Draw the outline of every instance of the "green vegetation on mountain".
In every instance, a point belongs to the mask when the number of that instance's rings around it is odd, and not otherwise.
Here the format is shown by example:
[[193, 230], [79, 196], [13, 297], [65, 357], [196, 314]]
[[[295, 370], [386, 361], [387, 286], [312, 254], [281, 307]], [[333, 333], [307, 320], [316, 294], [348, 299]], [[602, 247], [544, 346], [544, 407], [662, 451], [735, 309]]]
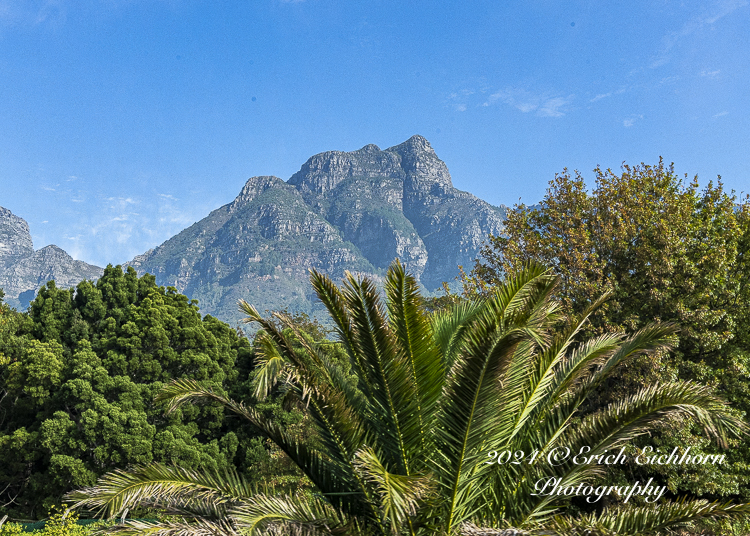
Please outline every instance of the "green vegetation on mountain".
[[382, 150], [371, 144], [353, 152], [332, 151], [313, 156], [286, 182], [274, 176], [250, 177], [237, 198], [158, 247], [128, 262], [140, 273], [153, 273], [159, 284], [171, 285], [199, 302], [202, 310], [233, 324], [241, 319], [236, 307], [238, 299], [248, 299], [262, 310], [286, 309], [312, 314], [324, 312], [307, 286], [308, 269], [317, 269], [338, 280], [346, 271], [370, 275], [379, 281], [394, 258], [399, 258], [429, 291], [458, 276], [458, 266], [471, 264], [488, 235], [502, 230], [503, 211], [453, 187], [448, 170], [424, 138], [416, 135], [400, 145]]
[[13, 307], [26, 308], [35, 295], [37, 290], [47, 282], [54, 279], [59, 286], [73, 286], [82, 280], [96, 278], [101, 275], [103, 269], [74, 259], [64, 251], [55, 245], [49, 245], [38, 250], [34, 250], [28, 223], [7, 209], [0, 207], [0, 287], [4, 291], [6, 303]]
[[[612, 298], [594, 314], [582, 336], [589, 337], [617, 330], [638, 330], [654, 319], [679, 325], [679, 342], [671, 352], [642, 357], [613, 375], [601, 392], [587, 403], [591, 413], [623, 397], [634, 388], [680, 379], [693, 380], [712, 387], [746, 417], [750, 414], [750, 209], [746, 199], [738, 205], [735, 196], [724, 191], [720, 182], [700, 189], [696, 180], [681, 179], [661, 161], [655, 166], [625, 166], [621, 173], [598, 169], [590, 193], [582, 176], [565, 172], [554, 179], [543, 202], [535, 208], [517, 206], [509, 211], [503, 236], [494, 236], [466, 282], [469, 295], [489, 293], [509, 273], [530, 260], [542, 262], [560, 276], [561, 284], [556, 294], [567, 315], [578, 314], [604, 290], [612, 291]], [[686, 492], [710, 498], [734, 497], [744, 501], [750, 500], [750, 439], [732, 441], [728, 449], [718, 449], [699, 428], [667, 422], [655, 426], [647, 442], [666, 451], [690, 448], [692, 453], [724, 453], [728, 458], [724, 465], [698, 465], [687, 470], [675, 465], [651, 466], [645, 475], [645, 467], [631, 466], [618, 476], [624, 480], [654, 478], [668, 484], [672, 492]]]

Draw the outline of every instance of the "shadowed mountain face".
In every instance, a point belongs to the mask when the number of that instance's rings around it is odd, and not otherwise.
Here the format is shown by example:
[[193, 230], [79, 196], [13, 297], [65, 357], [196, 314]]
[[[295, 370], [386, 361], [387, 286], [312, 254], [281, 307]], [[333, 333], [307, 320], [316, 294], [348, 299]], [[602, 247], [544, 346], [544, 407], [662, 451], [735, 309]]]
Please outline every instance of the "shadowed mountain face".
[[154, 273], [159, 284], [172, 286], [198, 301], [203, 312], [233, 323], [241, 318], [236, 302], [241, 297], [262, 310], [290, 309], [313, 313], [320, 310], [307, 281], [310, 267], [326, 272], [336, 280], [347, 270], [379, 277], [397, 256], [429, 291], [458, 275], [457, 265], [471, 265], [487, 235], [500, 233], [506, 210], [494, 207], [472, 195], [453, 188], [448, 170], [425, 139], [416, 135], [400, 145], [383, 150], [371, 144], [352, 152], [325, 152], [312, 157], [287, 182], [275, 177], [251, 177], [233, 202], [218, 209], [158, 247], [128, 262], [141, 273]]
[[9, 305], [21, 309], [26, 308], [37, 292], [47, 281], [54, 279], [58, 287], [70, 287], [85, 279], [97, 279], [104, 271], [100, 268], [74, 259], [63, 250], [54, 245], [50, 245], [34, 252], [32, 241], [27, 222], [7, 209], [0, 207], [0, 286], [6, 294], [5, 300]]

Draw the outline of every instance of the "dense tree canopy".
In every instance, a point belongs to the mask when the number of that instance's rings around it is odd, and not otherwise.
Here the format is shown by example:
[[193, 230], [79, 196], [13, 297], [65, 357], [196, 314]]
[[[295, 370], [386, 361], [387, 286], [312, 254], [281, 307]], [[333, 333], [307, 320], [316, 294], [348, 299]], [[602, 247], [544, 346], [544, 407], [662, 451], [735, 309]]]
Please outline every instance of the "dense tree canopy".
[[[486, 293], [503, 279], [505, 274], [532, 259], [552, 267], [561, 279], [558, 295], [567, 313], [579, 313], [605, 289], [612, 291], [612, 298], [593, 315], [586, 336], [610, 331], [639, 329], [652, 320], [670, 321], [680, 325], [679, 343], [671, 354], [644, 357], [616, 374], [599, 397], [590, 401], [590, 412], [616, 399], [635, 386], [676, 379], [691, 379], [713, 386], [739, 410], [750, 413], [750, 270], [747, 262], [750, 249], [750, 206], [723, 190], [721, 182], [700, 189], [697, 180], [682, 179], [660, 160], [658, 165], [623, 166], [621, 173], [596, 168], [596, 181], [590, 193], [581, 174], [564, 172], [552, 180], [544, 200], [536, 207], [517, 206], [509, 211], [504, 236], [493, 237], [465, 281], [467, 294]], [[697, 471], [678, 472], [672, 467], [660, 467], [671, 489], [716, 497], [734, 495], [750, 498], [749, 480], [750, 443], [746, 442], [726, 450], [731, 463], [720, 469], [704, 467]], [[706, 438], [692, 429], [668, 426], [658, 435], [665, 447], [690, 445], [693, 451], [712, 450]]]
[[[415, 279], [394, 262], [385, 279], [385, 302], [372, 281], [348, 276], [340, 288], [316, 271], [311, 276], [313, 287], [334, 321], [339, 347], [313, 341], [286, 315], [277, 315], [284, 331], [243, 302], [249, 320], [261, 324], [265, 334], [258, 366], [268, 380], [281, 379], [292, 399], [304, 405], [312, 421], [315, 443], [264, 417], [257, 409], [231, 399], [196, 380], [176, 380], [158, 395], [171, 412], [194, 402], [220, 402], [261, 430], [305, 473], [314, 487], [312, 494], [273, 493], [272, 488], [255, 489], [239, 474], [152, 464], [107, 473], [94, 486], [69, 494], [75, 505], [117, 517], [140, 506], [161, 509], [160, 520], [120, 522], [107, 530], [120, 535], [314, 535], [429, 536], [540, 534], [566, 536], [600, 536], [653, 534], [675, 524], [697, 518], [748, 514], [750, 505], [716, 504], [701, 500], [635, 505], [624, 500], [617, 506], [583, 517], [553, 514], [569, 503], [572, 493], [544, 493], [539, 483], [554, 478], [566, 490], [588, 487], [590, 496], [603, 468], [595, 462], [583, 463], [563, 454], [566, 448], [600, 457], [650, 430], [655, 423], [696, 418], [713, 438], [724, 439], [744, 426], [709, 389], [693, 382], [678, 381], [638, 388], [597, 414], [579, 418], [578, 409], [612, 372], [638, 355], [657, 351], [672, 340], [674, 325], [650, 325], [631, 335], [612, 333], [577, 345], [572, 341], [591, 311], [572, 320], [568, 330], [558, 330], [559, 307], [551, 297], [557, 279], [535, 264], [512, 276], [486, 299], [457, 304], [433, 316], [426, 311]], [[348, 367], [355, 375], [346, 374], [340, 353], [342, 346]], [[498, 530], [510, 525], [531, 531], [525, 532]]]
[[57, 289], [53, 281], [41, 289], [26, 314], [16, 313], [4, 306], [0, 318], [0, 397], [0, 512], [23, 518], [44, 515], [51, 504], [59, 501], [62, 494], [77, 486], [90, 485], [104, 472], [136, 463], [160, 461], [191, 467], [228, 468], [243, 464], [247, 453], [238, 451], [242, 437], [238, 437], [219, 406], [187, 406], [167, 417], [153, 405], [154, 396], [165, 383], [177, 378], [197, 379], [222, 390], [237, 383], [239, 371], [250, 369], [251, 346], [229, 326], [209, 316], [201, 318], [197, 305], [172, 288], [157, 287], [151, 275], [139, 277], [131, 267], [125, 272], [110, 265], [96, 283], [84, 281], [74, 289]]

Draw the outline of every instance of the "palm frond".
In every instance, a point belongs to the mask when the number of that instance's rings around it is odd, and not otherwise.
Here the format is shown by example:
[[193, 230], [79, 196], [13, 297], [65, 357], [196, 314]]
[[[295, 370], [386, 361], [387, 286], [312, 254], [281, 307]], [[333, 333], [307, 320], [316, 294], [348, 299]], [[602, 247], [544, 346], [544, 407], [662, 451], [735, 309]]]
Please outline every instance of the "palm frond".
[[287, 362], [281, 355], [271, 339], [267, 334], [262, 333], [257, 340], [258, 347], [256, 351], [256, 360], [257, 362], [256, 373], [257, 382], [254, 394], [260, 401], [267, 397], [274, 385], [278, 382]]
[[125, 520], [125, 521], [94, 532], [95, 535], [107, 534], [121, 536], [240, 536], [241, 532], [237, 530], [232, 520], [227, 518], [220, 520], [194, 519], [178, 521]]
[[359, 379], [362, 390], [366, 395], [368, 399], [372, 399], [373, 387], [369, 382], [369, 377], [365, 374], [366, 370], [365, 365], [362, 361], [359, 353], [352, 325], [352, 320], [341, 291], [328, 277], [315, 270], [310, 270], [310, 277], [311, 283], [317, 295], [328, 311], [334, 323], [337, 335], [351, 360], [354, 372]]
[[411, 468], [418, 471], [425, 467], [432, 446], [430, 430], [444, 382], [444, 372], [439, 354], [432, 335], [432, 327], [426, 314], [422, 309], [418, 286], [415, 279], [406, 273], [400, 262], [395, 261], [388, 270], [385, 283], [390, 327], [396, 341], [400, 360], [405, 364], [412, 386], [407, 392], [411, 391], [415, 395], [416, 409], [414, 413], [404, 412], [402, 417], [404, 438], [407, 445], [409, 460], [416, 462], [416, 467], [407, 467], [407, 474]]
[[375, 418], [371, 424], [377, 430], [379, 447], [387, 454], [389, 464], [403, 474], [409, 474], [410, 452], [406, 439], [410, 426], [419, 422], [413, 418], [418, 411], [418, 400], [416, 387], [412, 382], [405, 359], [397, 353], [395, 339], [389, 327], [380, 297], [374, 284], [368, 280], [357, 280], [349, 273], [345, 280], [342, 294], [351, 318], [356, 349], [363, 367], [363, 372], [373, 389], [371, 403]]
[[[291, 459], [322, 492], [342, 492], [353, 487], [362, 490], [362, 485], [351, 464], [351, 456], [341, 452], [341, 449], [328, 451], [326, 456], [311, 449], [308, 444], [289, 435], [279, 426], [263, 417], [259, 412], [242, 404], [216, 393], [212, 388], [203, 386], [195, 380], [175, 380], [163, 388], [157, 397], [158, 401], [166, 402], [171, 410], [186, 402], [197, 400], [211, 400], [219, 402], [232, 411], [244, 417], [263, 432], [268, 437]], [[366, 501], [355, 503], [357, 508], [362, 508]], [[348, 425], [345, 421], [338, 424], [342, 426]]]
[[437, 464], [437, 477], [447, 497], [445, 504], [446, 529], [450, 532], [469, 518], [476, 509], [474, 498], [481, 491], [475, 484], [477, 473], [487, 466], [475, 463], [478, 455], [484, 455], [481, 446], [494, 442], [502, 433], [501, 418], [510, 409], [498, 407], [502, 385], [514, 360], [527, 360], [534, 344], [543, 343], [545, 323], [550, 311], [546, 302], [555, 281], [537, 266], [532, 266], [500, 289], [476, 318], [468, 332], [459, 357], [449, 374], [438, 422], [438, 451], [442, 455]]
[[731, 503], [709, 502], [705, 500], [693, 500], [683, 499], [676, 501], [664, 501], [657, 505], [636, 507], [624, 505], [604, 509], [600, 514], [590, 514], [577, 519], [558, 515], [548, 526], [558, 534], [569, 536], [598, 535], [603, 536], [632, 536], [653, 534], [667, 527], [674, 527], [703, 518], [741, 517], [750, 514], [750, 503]]
[[446, 372], [453, 367], [462, 345], [473, 321], [485, 306], [485, 302], [478, 300], [468, 300], [459, 303], [447, 310], [435, 313], [430, 317], [433, 333], [433, 338], [443, 358], [443, 367]]
[[584, 382], [579, 385], [579, 392], [583, 397], [600, 385], [604, 379], [608, 377], [614, 369], [624, 362], [638, 355], [651, 354], [660, 351], [668, 350], [675, 342], [675, 335], [678, 330], [676, 325], [669, 323], [662, 323], [658, 324], [650, 324], [629, 336], [608, 359], [604, 361], [601, 367]]
[[343, 514], [324, 500], [316, 497], [306, 498], [295, 496], [271, 496], [263, 494], [257, 494], [248, 501], [230, 510], [230, 514], [237, 525], [249, 536], [265, 535], [272, 536], [318, 536], [359, 534], [357, 521]]
[[147, 465], [136, 466], [126, 470], [117, 470], [101, 476], [95, 486], [67, 494], [66, 499], [75, 503], [73, 508], [83, 508], [97, 512], [111, 518], [123, 512], [145, 504], [169, 506], [174, 505], [179, 508], [190, 508], [190, 504], [218, 506], [229, 505], [249, 497], [253, 494], [253, 490], [241, 476], [232, 471], [217, 472], [213, 471], [197, 471], [155, 463]]
[[392, 474], [383, 465], [374, 451], [370, 448], [364, 448], [357, 453], [355, 464], [362, 473], [364, 478], [374, 486], [379, 500], [379, 511], [384, 524], [390, 527], [391, 534], [399, 535], [410, 519], [416, 515], [421, 502], [433, 491], [432, 480], [424, 475], [420, 476], [411, 476]]
[[585, 417], [567, 439], [571, 445], [598, 445], [597, 449], [601, 451], [614, 448], [650, 430], [654, 423], [670, 417], [690, 417], [703, 425], [705, 431], [723, 444], [729, 433], [738, 434], [747, 427], [742, 420], [730, 412], [727, 403], [715, 395], [710, 387], [691, 382], [686, 381], [666, 384], [657, 384], [647, 387], [608, 406], [598, 413]]

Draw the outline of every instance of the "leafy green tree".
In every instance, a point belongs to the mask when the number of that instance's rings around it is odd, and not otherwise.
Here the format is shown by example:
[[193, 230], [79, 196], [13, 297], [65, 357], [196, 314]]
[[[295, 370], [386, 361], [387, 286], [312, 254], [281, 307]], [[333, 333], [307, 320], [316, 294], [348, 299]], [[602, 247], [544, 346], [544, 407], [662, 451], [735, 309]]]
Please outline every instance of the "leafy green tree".
[[[621, 173], [597, 168], [591, 194], [581, 174], [564, 172], [552, 180], [544, 200], [536, 207], [517, 206], [509, 211], [503, 236], [492, 237], [470, 275], [465, 278], [467, 295], [486, 294], [510, 272], [532, 259], [552, 267], [561, 282], [556, 295], [567, 314], [578, 314], [606, 288], [612, 293], [611, 299], [593, 314], [590, 325], [581, 336], [591, 336], [619, 330], [638, 330], [653, 320], [675, 322], [680, 328], [678, 345], [669, 353], [642, 357], [612, 376], [598, 396], [589, 401], [588, 411], [594, 411], [638, 387], [680, 378], [697, 381], [715, 388], [741, 412], [750, 413], [750, 265], [750, 206], [724, 191], [720, 181], [700, 190], [697, 180], [681, 179], [660, 160], [658, 165], [624, 166]], [[727, 451], [718, 451], [704, 434], [694, 428], [665, 423], [655, 429], [655, 440], [668, 452], [675, 446], [690, 446], [695, 452], [726, 453], [730, 462], [723, 466], [703, 466], [690, 471], [678, 471], [672, 465], [656, 468], [674, 490], [712, 497], [738, 496], [743, 500], [750, 500], [750, 441], [733, 441]], [[628, 470], [646, 477], [642, 468], [632, 467]]]
[[[172, 288], [156, 287], [153, 276], [138, 277], [135, 270], [109, 266], [96, 284], [84, 280], [74, 289], [58, 289], [52, 281], [42, 288], [27, 313], [14, 319], [12, 329], [0, 328], [0, 354], [6, 355], [7, 365], [1, 368], [0, 385], [4, 395], [0, 401], [0, 512], [16, 517], [33, 518], [59, 502], [63, 493], [77, 487], [93, 484], [102, 473], [132, 464], [157, 461], [180, 464], [186, 467], [243, 468], [244, 458], [234, 420], [227, 421], [220, 406], [186, 406], [166, 417], [152, 402], [164, 384], [178, 378], [192, 378], [216, 387], [237, 383], [238, 373], [235, 364], [252, 360], [250, 344], [227, 325], [211, 317], [201, 317], [196, 304]], [[4, 308], [0, 323], [10, 313]]]
[[[168, 385], [158, 396], [174, 412], [190, 401], [219, 402], [262, 430], [294, 461], [316, 487], [314, 495], [280, 495], [252, 488], [234, 472], [200, 471], [154, 464], [106, 474], [96, 485], [70, 495], [78, 506], [102, 510], [110, 516], [138, 507], [160, 507], [180, 517], [178, 521], [120, 523], [111, 529], [120, 533], [333, 534], [477, 534], [480, 524], [500, 528], [511, 525], [532, 531], [546, 525], [559, 534], [642, 534], [702, 516], [740, 515], [750, 512], [750, 506], [687, 501], [639, 507], [626, 503], [583, 518], [552, 514], [569, 502], [569, 495], [537, 493], [540, 479], [555, 477], [564, 488], [594, 481], [602, 473], [601, 466], [552, 457], [556, 448], [590, 448], [589, 456], [615, 450], [661, 421], [692, 417], [720, 441], [744, 426], [721, 401], [696, 383], [678, 381], [639, 388], [596, 414], [576, 419], [578, 410], [616, 368], [637, 356], [660, 351], [675, 334], [671, 325], [649, 325], [630, 336], [615, 332], [575, 345], [573, 340], [600, 301], [559, 331], [559, 306], [552, 298], [557, 280], [535, 264], [510, 277], [484, 300], [467, 301], [431, 316], [424, 310], [416, 281], [396, 262], [386, 274], [384, 305], [373, 282], [348, 276], [341, 289], [315, 271], [311, 278], [316, 293], [327, 308], [357, 380], [355, 385], [329, 353], [303, 335], [285, 315], [276, 317], [292, 334], [285, 333], [247, 304], [241, 303], [250, 321], [260, 324], [265, 333], [259, 367], [270, 378], [279, 377], [311, 413], [320, 447], [316, 448], [266, 419], [256, 409], [231, 400], [216, 389], [193, 380], [179, 380]], [[503, 450], [526, 453], [526, 463], [492, 463]], [[481, 533], [502, 534], [488, 528]]]

